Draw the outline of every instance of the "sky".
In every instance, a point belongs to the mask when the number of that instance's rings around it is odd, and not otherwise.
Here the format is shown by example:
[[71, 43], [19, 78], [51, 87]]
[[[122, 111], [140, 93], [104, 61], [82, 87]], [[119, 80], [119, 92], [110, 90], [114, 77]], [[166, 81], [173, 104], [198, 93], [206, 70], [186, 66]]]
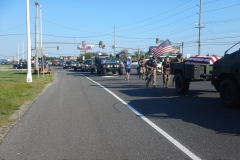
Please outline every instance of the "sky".
[[[42, 39], [43, 45], [49, 57], [70, 56], [77, 56], [84, 53], [77, 49], [77, 44], [81, 45], [83, 40], [87, 44], [95, 44], [90, 52], [106, 52], [109, 54], [114, 54], [112, 47], [114, 44], [114, 36], [116, 47], [115, 52], [117, 53], [126, 48], [132, 54], [138, 50], [146, 52], [150, 46], [157, 46], [156, 39], [163, 40], [169, 39], [174, 47], [184, 45], [183, 50], [184, 57], [188, 54], [193, 56], [198, 54], [198, 50], [199, 28], [199, 20], [200, 0], [173, 0], [169, 1], [157, 0], [123, 0], [119, 1], [113, 0], [93, 0], [89, 1], [71, 0], [38, 0], [39, 5], [42, 5]], [[202, 20], [201, 39], [201, 51], [200, 55], [214, 55], [223, 56], [225, 51], [240, 40], [240, 0], [202, 0]], [[20, 59], [27, 56], [26, 14], [26, 0], [0, 0], [0, 59], [13, 58], [19, 54]], [[30, 17], [31, 47], [35, 48], [35, 23], [36, 11], [35, 0], [29, 0], [30, 8]], [[40, 42], [40, 13], [38, 13], [38, 21], [39, 37], [38, 41]], [[103, 41], [106, 47], [103, 49], [98, 46], [99, 41]], [[240, 48], [240, 44], [231, 50], [230, 53]], [[115, 27], [115, 35], [114, 32], [114, 25]], [[59, 50], [56, 49], [59, 45]]]

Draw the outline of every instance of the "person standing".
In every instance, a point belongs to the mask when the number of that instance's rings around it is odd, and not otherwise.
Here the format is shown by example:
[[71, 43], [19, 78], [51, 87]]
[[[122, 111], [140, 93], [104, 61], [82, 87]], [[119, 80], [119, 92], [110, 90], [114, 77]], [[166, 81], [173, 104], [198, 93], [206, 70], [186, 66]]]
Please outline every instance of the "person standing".
[[145, 76], [146, 68], [145, 69], [145, 64], [146, 60], [145, 60], [144, 56], [141, 56], [141, 57], [138, 62], [139, 66], [139, 79], [140, 79], [144, 80]]
[[128, 56], [126, 60], [123, 61], [125, 62], [123, 62], [125, 66], [126, 76], [125, 75], [125, 80], [129, 81], [130, 74], [131, 70], [131, 65], [132, 61], [130, 56]]
[[154, 56], [153, 55], [149, 61], [148, 62], [147, 60], [146, 67], [148, 71], [147, 78], [146, 86], [147, 88], [151, 79], [154, 90], [156, 87], [156, 76], [157, 66], [157, 62]]
[[167, 56], [164, 61], [162, 65], [163, 80], [163, 88], [168, 88], [168, 86], [170, 79], [171, 75], [170, 74], [170, 60], [168, 56]]
[[[174, 61], [172, 62], [180, 62], [178, 63], [184, 62], [183, 56], [180, 52], [176, 57]], [[173, 86], [175, 86], [175, 75], [174, 75], [172, 83]]]

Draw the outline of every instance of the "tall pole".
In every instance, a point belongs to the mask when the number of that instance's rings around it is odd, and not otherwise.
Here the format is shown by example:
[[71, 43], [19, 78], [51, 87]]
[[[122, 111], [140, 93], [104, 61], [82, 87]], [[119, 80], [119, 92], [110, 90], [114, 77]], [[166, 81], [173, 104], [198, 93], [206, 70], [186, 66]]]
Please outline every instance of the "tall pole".
[[38, 6], [40, 7], [40, 47], [42, 48], [43, 47], [42, 44], [42, 5]]
[[17, 49], [18, 47], [17, 51], [18, 59], [18, 64], [20, 62], [19, 59], [19, 43], [18, 45]]
[[24, 59], [24, 40], [23, 42], [23, 61]]
[[184, 44], [182, 40], [182, 42], [182, 54], [184, 54], [183, 50]]
[[40, 10], [40, 41], [41, 53], [42, 63], [42, 67], [43, 79], [44, 77], [44, 72], [45, 58], [43, 54], [42, 38], [42, 5], [39, 6]]
[[37, 54], [38, 42], [38, 7], [39, 5], [37, 1], [35, 1], [36, 9], [35, 25], [35, 63], [34, 67], [35, 65], [35, 71], [36, 69], [38, 73], [39, 72], [38, 65], [38, 58]]
[[116, 26], [114, 24], [114, 58], [116, 54], [115, 52], [116, 42]]
[[201, 52], [201, 30], [202, 26], [201, 21], [202, 7], [202, 0], [200, 0], [200, 4], [199, 9], [200, 7], [199, 16], [199, 27], [198, 25], [199, 30], [199, 34], [198, 47], [198, 56], [200, 56]]
[[29, 83], [32, 82], [32, 78], [31, 67], [31, 46], [30, 31], [30, 20], [29, 16], [30, 18], [29, 11], [29, 0], [26, 0], [26, 20], [27, 24], [26, 28], [27, 32], [27, 56], [28, 54], [27, 58], [28, 68], [27, 77], [26, 81]]
[[74, 38], [74, 56], [76, 56], [76, 52], [75, 41], [75, 36]]

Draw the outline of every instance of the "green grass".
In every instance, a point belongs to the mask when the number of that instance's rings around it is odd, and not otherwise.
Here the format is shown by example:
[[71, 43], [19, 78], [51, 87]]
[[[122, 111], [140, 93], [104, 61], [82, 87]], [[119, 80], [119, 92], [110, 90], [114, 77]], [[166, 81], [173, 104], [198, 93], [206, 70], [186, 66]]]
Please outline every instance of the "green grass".
[[39, 95], [43, 90], [47, 84], [51, 82], [53, 79], [53, 73], [49, 74], [44, 74], [44, 78], [43, 79], [41, 73], [38, 80], [38, 75], [33, 74], [32, 77], [33, 82], [31, 83], [27, 83], [26, 80], [27, 75], [27, 71], [17, 70], [13, 70], [15, 71], [0, 71], [0, 127], [5, 125], [11, 123], [10, 117], [14, 112], [14, 111], [18, 110], [20, 106], [24, 104], [25, 102], [33, 99]]
[[0, 69], [12, 69], [13, 67], [13, 65], [1, 65], [0, 63]]

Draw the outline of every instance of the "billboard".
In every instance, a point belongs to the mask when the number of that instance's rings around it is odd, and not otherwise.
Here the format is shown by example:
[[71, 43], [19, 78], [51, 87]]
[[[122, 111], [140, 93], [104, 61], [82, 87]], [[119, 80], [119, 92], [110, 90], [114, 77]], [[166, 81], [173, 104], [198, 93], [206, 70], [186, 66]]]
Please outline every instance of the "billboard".
[[[178, 46], [171, 46], [175, 49], [173, 50], [175, 51], [166, 53], [163, 55], [159, 57], [166, 57], [167, 56], [172, 57], [176, 57], [180, 52], [180, 47]], [[152, 56], [153, 55], [151, 51], [153, 47], [154, 48], [158, 46], [150, 46], [149, 49], [149, 56]]]

